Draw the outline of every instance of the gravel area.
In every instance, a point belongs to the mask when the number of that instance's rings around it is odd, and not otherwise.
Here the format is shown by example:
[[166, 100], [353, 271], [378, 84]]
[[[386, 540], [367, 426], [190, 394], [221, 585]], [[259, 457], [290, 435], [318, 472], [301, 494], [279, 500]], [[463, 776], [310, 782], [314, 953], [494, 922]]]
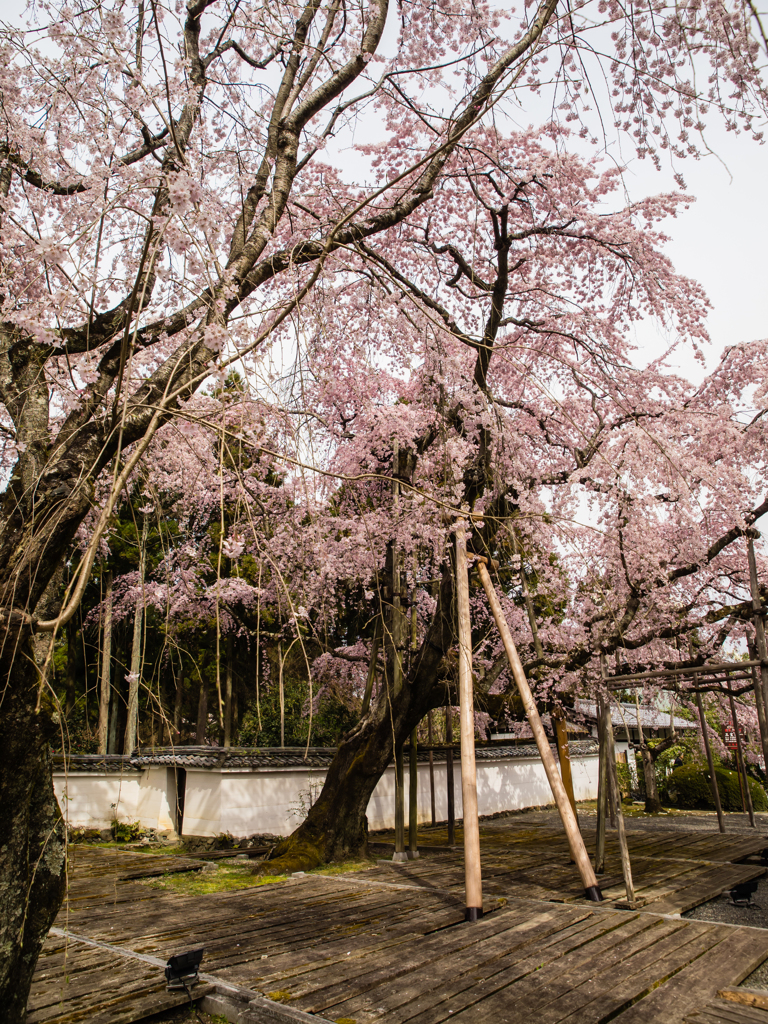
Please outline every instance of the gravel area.
[[737, 906], [732, 903], [730, 896], [726, 893], [683, 914], [682, 918], [762, 928], [768, 928], [768, 878], [758, 879], [758, 889], [752, 898], [752, 904], [748, 906]]

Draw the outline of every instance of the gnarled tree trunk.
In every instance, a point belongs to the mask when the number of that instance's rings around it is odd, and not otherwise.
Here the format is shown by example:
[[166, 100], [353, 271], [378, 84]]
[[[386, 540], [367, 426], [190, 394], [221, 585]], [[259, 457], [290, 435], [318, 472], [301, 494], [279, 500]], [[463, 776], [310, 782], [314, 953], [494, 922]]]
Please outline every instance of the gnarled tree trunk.
[[367, 850], [366, 810], [376, 785], [392, 759], [395, 744], [404, 742], [428, 711], [445, 703], [445, 688], [451, 681], [453, 659], [449, 652], [456, 639], [453, 572], [446, 566], [436, 610], [426, 637], [398, 693], [394, 693], [391, 671], [385, 674], [386, 678], [368, 712], [342, 741], [329, 769], [322, 791], [303, 822], [291, 835], [278, 843], [264, 869], [273, 874], [306, 869], [323, 862], [363, 855]]
[[62, 817], [54, 794], [49, 749], [57, 734], [56, 716], [44, 688], [41, 693], [39, 672], [35, 664], [31, 627], [16, 615], [3, 634], [0, 656], [0, 674], [3, 683], [0, 704], [0, 996], [3, 1020], [11, 1024], [25, 1019], [27, 996], [40, 948], [63, 900], [65, 881], [65, 838]]

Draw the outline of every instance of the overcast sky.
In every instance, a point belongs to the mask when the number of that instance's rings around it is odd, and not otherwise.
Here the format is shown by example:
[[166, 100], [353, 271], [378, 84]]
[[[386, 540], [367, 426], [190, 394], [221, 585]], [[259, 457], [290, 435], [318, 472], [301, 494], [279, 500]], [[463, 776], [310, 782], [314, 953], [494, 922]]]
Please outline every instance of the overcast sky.
[[[735, 136], [722, 130], [712, 130], [707, 138], [719, 157], [709, 156], [697, 161], [689, 160], [680, 165], [690, 193], [697, 201], [664, 228], [672, 239], [666, 248], [678, 271], [699, 281], [707, 292], [713, 307], [709, 320], [713, 351], [708, 363], [726, 346], [768, 336], [768, 289], [766, 279], [766, 249], [768, 245], [768, 146], [756, 144], [749, 136]], [[635, 197], [675, 188], [669, 169], [657, 173], [650, 163], [637, 161], [630, 165], [627, 181]]]

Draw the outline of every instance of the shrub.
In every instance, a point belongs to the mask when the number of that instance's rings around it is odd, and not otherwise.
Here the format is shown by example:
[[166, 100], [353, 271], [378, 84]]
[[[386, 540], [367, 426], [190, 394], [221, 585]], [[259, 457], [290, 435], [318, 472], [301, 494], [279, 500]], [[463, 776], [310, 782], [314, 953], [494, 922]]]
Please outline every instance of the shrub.
[[121, 822], [114, 818], [112, 824], [111, 829], [113, 838], [115, 842], [130, 842], [138, 839], [142, 832], [142, 828], [139, 822]]
[[[666, 781], [664, 792], [664, 800], [673, 806], [683, 809], [713, 809], [714, 805], [708, 773], [693, 765], [684, 765], [674, 770]], [[725, 811], [742, 811], [739, 780], [736, 772], [722, 767], [715, 768], [721, 804]], [[754, 811], [768, 810], [768, 796], [762, 786], [749, 776], [748, 780]]]

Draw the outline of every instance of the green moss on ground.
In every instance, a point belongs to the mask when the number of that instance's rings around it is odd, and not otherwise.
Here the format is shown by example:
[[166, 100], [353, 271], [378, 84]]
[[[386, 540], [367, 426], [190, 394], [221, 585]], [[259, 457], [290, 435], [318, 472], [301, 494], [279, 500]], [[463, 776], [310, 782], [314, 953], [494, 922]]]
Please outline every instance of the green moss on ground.
[[[196, 870], [170, 873], [162, 876], [144, 880], [142, 884], [155, 888], [176, 892], [182, 895], [201, 895], [255, 887], [286, 881], [289, 873], [273, 874], [256, 874], [251, 864], [243, 862], [220, 861], [213, 864], [209, 862], [206, 870]], [[305, 874], [309, 875], [313, 874], [336, 875], [370, 869], [373, 862], [369, 860], [351, 860], [332, 864], [321, 865]]]

